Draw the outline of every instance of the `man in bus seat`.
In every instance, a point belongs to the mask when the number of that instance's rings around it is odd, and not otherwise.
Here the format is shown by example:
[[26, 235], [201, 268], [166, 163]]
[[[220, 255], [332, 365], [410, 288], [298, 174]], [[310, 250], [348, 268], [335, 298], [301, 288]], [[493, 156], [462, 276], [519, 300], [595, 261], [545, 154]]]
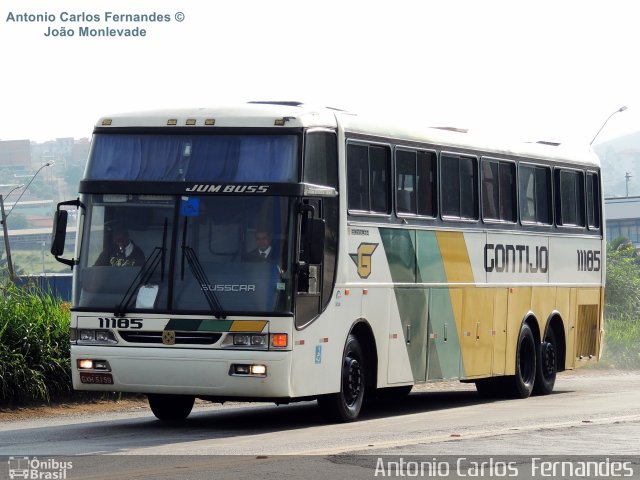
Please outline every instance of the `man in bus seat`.
[[95, 264], [97, 266], [142, 266], [145, 261], [145, 256], [142, 250], [130, 240], [128, 232], [124, 227], [115, 227], [113, 235], [113, 246], [109, 249], [105, 249], [98, 258]]
[[271, 233], [263, 228], [256, 230], [255, 235], [256, 248], [252, 250], [245, 255], [244, 260], [248, 262], [264, 262], [271, 261], [269, 262], [277, 261], [275, 249], [273, 247], [272, 242]]

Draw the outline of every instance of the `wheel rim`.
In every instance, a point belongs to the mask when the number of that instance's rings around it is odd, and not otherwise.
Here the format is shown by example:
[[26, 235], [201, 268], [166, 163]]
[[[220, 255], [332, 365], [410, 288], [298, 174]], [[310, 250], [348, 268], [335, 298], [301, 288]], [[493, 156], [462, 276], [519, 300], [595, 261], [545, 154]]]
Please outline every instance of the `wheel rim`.
[[348, 406], [351, 407], [356, 403], [361, 395], [362, 389], [362, 372], [360, 363], [358, 359], [348, 355], [345, 358], [343, 376], [343, 392], [345, 401]]
[[552, 377], [556, 372], [556, 353], [555, 348], [553, 344], [549, 342], [545, 342], [542, 346], [541, 355], [542, 367], [542, 371], [543, 375], [547, 378]]

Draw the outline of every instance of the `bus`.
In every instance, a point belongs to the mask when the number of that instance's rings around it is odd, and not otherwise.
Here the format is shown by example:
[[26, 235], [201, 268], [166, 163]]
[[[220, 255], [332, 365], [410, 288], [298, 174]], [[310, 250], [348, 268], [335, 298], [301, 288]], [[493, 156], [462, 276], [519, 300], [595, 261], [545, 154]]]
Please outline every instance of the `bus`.
[[[357, 419], [365, 397], [403, 397], [417, 384], [452, 379], [475, 383], [479, 395], [521, 397], [552, 392], [557, 373], [597, 361], [602, 351], [605, 256], [604, 227], [599, 160], [590, 149], [543, 143], [503, 144], [466, 133], [384, 118], [374, 119], [330, 108], [316, 108], [297, 102], [250, 102], [229, 107], [120, 114], [98, 119], [78, 199], [60, 203], [55, 216], [52, 255], [73, 268], [73, 296], [71, 312], [71, 363], [74, 389], [145, 393], [156, 418], [175, 421], [188, 417], [197, 398], [218, 402], [233, 400], [285, 403], [315, 399], [325, 417], [341, 423]], [[76, 252], [64, 257], [64, 240], [69, 209], [78, 215]], [[266, 246], [268, 259], [255, 254]]]

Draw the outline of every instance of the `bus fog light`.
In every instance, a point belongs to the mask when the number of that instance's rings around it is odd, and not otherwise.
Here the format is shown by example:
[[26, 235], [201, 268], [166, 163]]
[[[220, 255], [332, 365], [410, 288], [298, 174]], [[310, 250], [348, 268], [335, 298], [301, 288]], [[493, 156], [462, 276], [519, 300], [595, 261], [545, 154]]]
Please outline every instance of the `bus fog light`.
[[111, 371], [110, 367], [109, 363], [105, 360], [95, 360], [94, 363], [94, 369], [99, 370]]
[[244, 365], [236, 364], [232, 366], [232, 370], [233, 374], [240, 375], [249, 375], [250, 373], [250, 366], [248, 365]]
[[247, 376], [264, 377], [266, 376], [267, 368], [265, 365], [255, 364], [232, 364], [230, 370], [229, 374], [232, 376]]
[[250, 368], [250, 373], [253, 375], [258, 375], [265, 376], [266, 374], [266, 370], [267, 370], [265, 365], [251, 365]]
[[78, 359], [77, 362], [78, 369], [89, 370], [93, 369], [94, 365], [94, 364], [93, 360], [89, 359]]

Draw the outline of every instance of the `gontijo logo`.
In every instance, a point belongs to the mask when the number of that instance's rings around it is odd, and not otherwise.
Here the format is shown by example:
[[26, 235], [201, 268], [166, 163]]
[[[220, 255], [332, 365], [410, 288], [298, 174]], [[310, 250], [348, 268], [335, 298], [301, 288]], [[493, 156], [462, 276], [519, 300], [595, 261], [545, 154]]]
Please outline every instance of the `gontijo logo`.
[[370, 276], [372, 267], [372, 256], [378, 245], [377, 243], [363, 243], [358, 246], [357, 253], [349, 255], [356, 265], [357, 267], [357, 272], [360, 278], [366, 279]]
[[17, 457], [11, 456], [8, 461], [9, 467], [9, 476], [10, 480], [19, 479], [48, 480], [65, 480], [67, 477], [67, 470], [73, 469], [73, 462], [69, 461], [60, 461], [52, 458], [48, 458], [44, 460], [39, 460], [36, 456], [32, 459], [29, 457]]

